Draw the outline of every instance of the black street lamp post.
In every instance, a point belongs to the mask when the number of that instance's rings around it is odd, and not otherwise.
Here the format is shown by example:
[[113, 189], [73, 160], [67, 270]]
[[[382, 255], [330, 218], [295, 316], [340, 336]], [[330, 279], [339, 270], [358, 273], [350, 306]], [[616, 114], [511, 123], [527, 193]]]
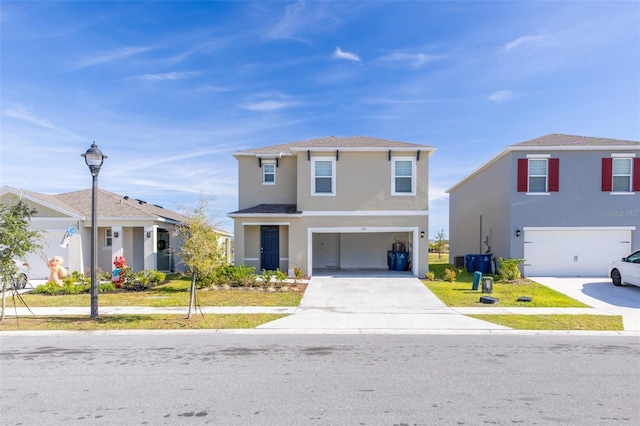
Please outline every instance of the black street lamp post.
[[91, 213], [92, 217], [91, 224], [92, 229], [91, 238], [91, 307], [90, 318], [98, 318], [98, 291], [97, 268], [97, 201], [98, 175], [104, 160], [108, 157], [103, 154], [94, 142], [90, 148], [81, 156], [83, 156], [92, 176], [92, 209]]

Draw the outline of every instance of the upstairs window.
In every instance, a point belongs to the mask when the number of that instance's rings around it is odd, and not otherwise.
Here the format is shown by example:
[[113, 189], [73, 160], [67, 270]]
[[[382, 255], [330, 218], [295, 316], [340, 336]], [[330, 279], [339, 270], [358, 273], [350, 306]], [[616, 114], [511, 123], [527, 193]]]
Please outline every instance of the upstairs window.
[[398, 157], [393, 159], [392, 164], [392, 195], [415, 195], [415, 160], [412, 158], [404, 157], [406, 158]]
[[312, 191], [313, 195], [335, 195], [335, 161], [331, 158], [318, 158], [313, 160], [312, 173]]
[[528, 192], [547, 192], [547, 159], [530, 159], [528, 166]]
[[527, 158], [523, 159], [518, 159], [517, 184], [517, 192], [542, 193], [555, 192], [559, 191], [559, 159], [555, 158]]
[[635, 158], [631, 156], [619, 155], [614, 155], [610, 158], [602, 158], [602, 191], [617, 193], [631, 193], [635, 191], [640, 191], [640, 158]]
[[275, 183], [275, 172], [276, 168], [274, 163], [263, 163], [262, 167], [263, 169], [263, 184], [268, 185], [274, 185]]

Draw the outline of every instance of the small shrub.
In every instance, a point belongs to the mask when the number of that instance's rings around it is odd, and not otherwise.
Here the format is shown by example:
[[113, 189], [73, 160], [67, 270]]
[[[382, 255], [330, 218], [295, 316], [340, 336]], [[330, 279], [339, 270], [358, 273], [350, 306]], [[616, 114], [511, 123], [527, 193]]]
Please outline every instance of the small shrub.
[[287, 279], [287, 274], [283, 272], [278, 268], [275, 272], [276, 283], [280, 286], [281, 286], [283, 282]]
[[510, 258], [505, 260], [501, 257], [499, 258], [500, 266], [498, 272], [498, 277], [499, 281], [514, 281], [521, 278], [521, 273], [518, 267], [518, 265], [524, 261], [524, 259], [518, 259]]
[[263, 269], [262, 272], [262, 280], [264, 284], [262, 285], [266, 286], [269, 286], [272, 280], [275, 276], [275, 272], [270, 270]]
[[294, 282], [297, 283], [297, 281], [303, 279], [304, 277], [303, 271], [298, 267], [294, 267]]
[[435, 273], [431, 271], [428, 271], [426, 275], [426, 279], [430, 281], [434, 281], [435, 279]]
[[443, 277], [441, 278], [445, 281], [450, 282], [455, 282], [457, 279], [457, 272], [451, 269], [447, 268], [446, 268], [443, 273]]
[[[98, 285], [98, 292], [102, 293], [106, 293], [115, 291], [115, 285], [111, 282], [106, 282]], [[90, 291], [90, 287], [89, 289], [86, 291]]]

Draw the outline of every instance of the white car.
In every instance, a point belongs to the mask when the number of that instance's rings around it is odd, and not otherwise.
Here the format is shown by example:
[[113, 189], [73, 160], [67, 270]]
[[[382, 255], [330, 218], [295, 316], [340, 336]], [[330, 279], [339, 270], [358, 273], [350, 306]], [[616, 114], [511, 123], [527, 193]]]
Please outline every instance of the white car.
[[609, 277], [611, 278], [614, 285], [619, 286], [626, 284], [637, 286], [640, 286], [640, 249], [628, 256], [613, 262], [612, 263], [609, 269]]

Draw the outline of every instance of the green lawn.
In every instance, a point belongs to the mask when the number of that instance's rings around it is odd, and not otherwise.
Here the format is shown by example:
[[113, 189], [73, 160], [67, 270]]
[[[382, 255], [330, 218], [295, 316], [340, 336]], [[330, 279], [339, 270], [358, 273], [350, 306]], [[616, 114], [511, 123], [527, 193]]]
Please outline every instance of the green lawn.
[[586, 330], [609, 331], [620, 331], [624, 330], [621, 316], [605, 315], [564, 315], [560, 314], [552, 315], [521, 315], [499, 314], [479, 314], [477, 315], [467, 315], [467, 316], [519, 330]]
[[[181, 279], [177, 278], [147, 290], [138, 292], [132, 291], [126, 292], [102, 293], [98, 294], [99, 306], [140, 306], [163, 307], [189, 306], [189, 279]], [[255, 289], [239, 290], [213, 290], [203, 289], [197, 291], [199, 306], [268, 306], [272, 307], [287, 306], [298, 306], [303, 295], [303, 291], [297, 290], [266, 292]], [[23, 299], [29, 307], [49, 307], [90, 306], [90, 294], [66, 295], [54, 295], [24, 294]], [[12, 307], [13, 301], [7, 299], [7, 305]], [[16, 301], [19, 307], [21, 302]]]
[[[441, 280], [445, 268], [454, 269], [453, 265], [443, 264], [430, 264], [430, 271], [434, 272], [436, 277], [435, 281], [423, 280], [424, 284], [440, 299], [448, 306], [457, 307], [481, 306], [522, 307], [590, 307], [583, 303], [575, 300], [565, 295], [533, 281], [526, 280], [518, 283], [505, 283], [497, 282], [497, 277], [494, 277], [493, 294], [483, 294], [480, 289], [476, 291], [472, 290], [473, 274], [463, 271], [459, 273], [456, 282], [450, 282]], [[497, 304], [490, 305], [479, 303], [481, 295], [489, 295], [500, 300]], [[532, 297], [532, 302], [518, 302], [517, 299], [522, 296]]]
[[84, 316], [77, 316], [27, 317], [13, 318], [7, 317], [0, 325], [0, 331], [53, 330], [132, 330], [137, 329], [144, 330], [167, 329], [251, 329], [268, 322], [287, 316], [278, 314], [209, 314], [205, 315], [193, 314], [191, 319], [187, 320], [185, 315], [107, 315], [94, 319]]

